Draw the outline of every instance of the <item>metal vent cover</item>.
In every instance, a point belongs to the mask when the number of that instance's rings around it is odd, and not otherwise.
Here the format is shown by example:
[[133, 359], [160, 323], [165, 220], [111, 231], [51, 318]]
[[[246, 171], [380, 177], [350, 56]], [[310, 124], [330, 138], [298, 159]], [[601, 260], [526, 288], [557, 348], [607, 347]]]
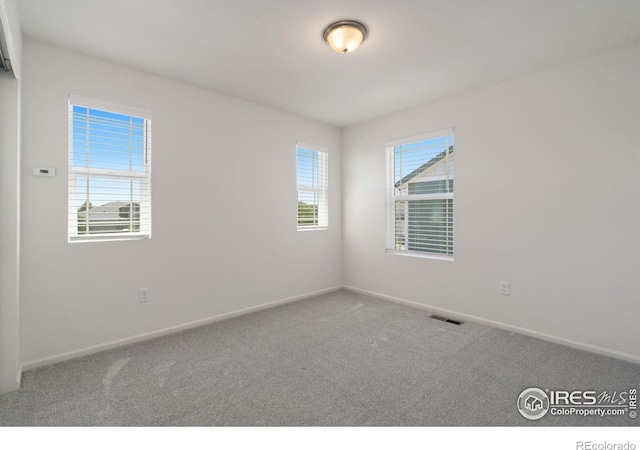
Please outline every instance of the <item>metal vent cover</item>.
[[440, 321], [453, 324], [459, 326], [464, 324], [464, 322], [448, 318], [443, 316], [437, 315], [430, 315], [429, 318]]

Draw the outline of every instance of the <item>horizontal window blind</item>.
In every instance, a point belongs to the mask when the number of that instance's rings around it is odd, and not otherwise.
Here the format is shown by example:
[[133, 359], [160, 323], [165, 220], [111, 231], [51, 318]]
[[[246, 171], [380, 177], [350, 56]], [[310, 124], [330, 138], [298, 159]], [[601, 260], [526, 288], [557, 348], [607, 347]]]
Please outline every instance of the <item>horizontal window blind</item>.
[[447, 130], [422, 138], [413, 138], [397, 141], [387, 147], [387, 249], [392, 251], [449, 257], [453, 257], [454, 186], [453, 130]]
[[151, 119], [149, 113], [125, 109], [126, 113], [120, 112], [117, 107], [107, 107], [102, 103], [70, 96], [69, 109], [69, 178], [68, 233], [69, 241], [133, 238], [133, 237], [148, 238], [151, 234]]
[[297, 211], [297, 225], [299, 229], [323, 228], [328, 226], [328, 153], [323, 151], [315, 150], [304, 148], [299, 144], [297, 148], [296, 157], [297, 191], [297, 200], [298, 204]]

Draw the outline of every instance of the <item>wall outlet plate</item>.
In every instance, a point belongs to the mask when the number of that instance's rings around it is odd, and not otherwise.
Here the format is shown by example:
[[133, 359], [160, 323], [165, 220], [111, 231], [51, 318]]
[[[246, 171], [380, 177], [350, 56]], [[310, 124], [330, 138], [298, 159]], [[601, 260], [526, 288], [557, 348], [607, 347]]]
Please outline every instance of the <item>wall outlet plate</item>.
[[140, 303], [149, 302], [149, 289], [147, 288], [142, 288], [140, 289], [139, 290], [139, 301]]
[[499, 285], [499, 293], [502, 295], [510, 295], [510, 283], [508, 282], [500, 282]]

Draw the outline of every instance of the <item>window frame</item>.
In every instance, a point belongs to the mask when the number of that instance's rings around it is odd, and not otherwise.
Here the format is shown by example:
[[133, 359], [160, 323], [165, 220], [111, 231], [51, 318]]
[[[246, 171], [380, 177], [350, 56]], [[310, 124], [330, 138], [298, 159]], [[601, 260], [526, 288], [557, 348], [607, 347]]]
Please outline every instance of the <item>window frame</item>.
[[[396, 147], [455, 135], [452, 127], [431, 132], [393, 140], [385, 142], [386, 172], [386, 240], [385, 251], [390, 254], [449, 261], [454, 261], [455, 212], [454, 191], [438, 193], [404, 194], [396, 194], [395, 177], [395, 157]], [[409, 201], [419, 201], [421, 200], [438, 200], [451, 201], [451, 227], [447, 234], [446, 240], [451, 239], [451, 254], [404, 249], [398, 249], [396, 245], [396, 202], [405, 201], [404, 220], [404, 238], [409, 241], [409, 234], [408, 230], [409, 220], [407, 221]], [[435, 176], [428, 181], [438, 181], [444, 179], [455, 181], [455, 175], [449, 178], [449, 170], [447, 161], [444, 175]], [[453, 154], [453, 150], [449, 151], [449, 147], [453, 147], [453, 143], [445, 145], [446, 152], [444, 157], [448, 160], [449, 156]]]
[[[151, 211], [151, 141], [152, 119], [149, 111], [70, 94], [68, 100], [68, 193], [67, 234], [69, 243], [150, 239], [152, 230]], [[74, 107], [79, 107], [127, 116], [144, 119], [143, 156], [142, 171], [110, 169], [74, 165]], [[90, 233], [82, 234], [78, 233], [77, 200], [78, 182], [79, 178], [121, 180], [139, 183], [140, 197], [139, 216], [140, 230], [115, 233]]]
[[[329, 183], [328, 167], [329, 165], [329, 156], [327, 148], [311, 144], [298, 141], [296, 144], [296, 190], [297, 194], [296, 203], [296, 215], [297, 231], [303, 231], [326, 230], [329, 226], [329, 209], [328, 205]], [[310, 151], [316, 153], [317, 157], [317, 167], [318, 181], [317, 185], [306, 185], [298, 183], [298, 159], [300, 150]], [[318, 194], [318, 223], [313, 225], [300, 225], [299, 204], [299, 196], [300, 192]]]

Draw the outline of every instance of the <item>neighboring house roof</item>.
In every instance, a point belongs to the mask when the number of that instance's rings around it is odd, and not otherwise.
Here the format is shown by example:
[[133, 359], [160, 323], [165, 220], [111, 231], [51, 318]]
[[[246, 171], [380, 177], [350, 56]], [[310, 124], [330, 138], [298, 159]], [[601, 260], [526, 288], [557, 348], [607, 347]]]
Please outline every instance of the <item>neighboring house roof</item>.
[[[114, 201], [116, 202], [109, 202], [102, 205], [92, 207], [88, 210], [79, 211], [78, 215], [82, 218], [85, 218], [88, 212], [90, 219], [101, 220], [117, 220], [122, 218], [121, 213], [123, 213], [123, 208], [130, 208], [130, 202]], [[139, 212], [139, 203], [133, 202], [134, 216]]]
[[[395, 183], [396, 189], [409, 181], [436, 164], [445, 158], [447, 150], [443, 150], [443, 151], [422, 165], [411, 172], [400, 180]], [[449, 154], [453, 154], [453, 146], [449, 146]]]

